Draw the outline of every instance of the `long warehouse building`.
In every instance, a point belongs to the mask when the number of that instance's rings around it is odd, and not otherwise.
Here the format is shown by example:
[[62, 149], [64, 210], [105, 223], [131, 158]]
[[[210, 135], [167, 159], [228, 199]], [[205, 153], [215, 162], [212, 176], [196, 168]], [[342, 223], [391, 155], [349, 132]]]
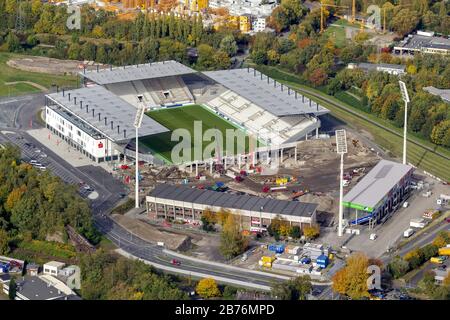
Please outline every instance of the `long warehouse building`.
[[147, 212], [150, 218], [157, 219], [172, 219], [185, 221], [189, 223], [199, 222], [205, 209], [216, 213], [222, 210], [226, 210], [232, 214], [238, 215], [243, 226], [251, 231], [259, 231], [260, 225], [260, 216], [262, 219], [262, 227], [264, 231], [275, 217], [280, 217], [286, 220], [293, 226], [303, 227], [313, 225], [316, 221], [316, 214], [317, 204], [294, 201], [278, 200], [246, 195], [237, 195], [224, 192], [220, 192], [208, 190], [202, 190], [185, 186], [178, 186], [166, 184], [159, 184], [150, 193], [146, 198]]
[[343, 205], [345, 209], [344, 215], [349, 219], [349, 224], [378, 223], [385, 217], [394, 212], [409, 194], [409, 188], [414, 168], [409, 165], [405, 165], [383, 159], [360, 181], [343, 197]]

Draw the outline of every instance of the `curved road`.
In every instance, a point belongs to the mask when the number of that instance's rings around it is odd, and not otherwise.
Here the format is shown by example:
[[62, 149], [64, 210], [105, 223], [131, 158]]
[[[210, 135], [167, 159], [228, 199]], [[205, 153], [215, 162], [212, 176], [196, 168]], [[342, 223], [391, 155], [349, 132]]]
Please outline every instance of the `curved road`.
[[[36, 116], [39, 109], [44, 103], [42, 94], [9, 99], [0, 99], [0, 104], [15, 104], [16, 107], [13, 118], [0, 124], [0, 129], [9, 133], [0, 133], [0, 142], [9, 142], [17, 145], [21, 148], [24, 158], [30, 159], [36, 156], [33, 149], [25, 146], [26, 142], [31, 143], [47, 154], [46, 165], [55, 174], [60, 176], [67, 182], [75, 184], [82, 181], [90, 185], [99, 193], [99, 197], [91, 201], [91, 205], [95, 226], [119, 248], [131, 255], [157, 265], [166, 271], [188, 275], [212, 276], [220, 279], [220, 281], [245, 287], [267, 290], [276, 282], [288, 279], [288, 277], [284, 276], [244, 269], [222, 264], [209, 263], [204, 261], [190, 259], [184, 259], [178, 256], [172, 256], [163, 248], [139, 238], [117, 224], [107, 215], [121, 200], [120, 194], [116, 192], [118, 183], [113, 182], [108, 184], [102, 183], [103, 179], [99, 179], [83, 170], [72, 166], [49, 149], [24, 131], [30, 128], [42, 128]], [[175, 266], [171, 264], [172, 257], [182, 262], [180, 266]], [[316, 284], [315, 287], [319, 289], [328, 286], [327, 284]], [[105, 171], [104, 175], [111, 180], [109, 174]]]

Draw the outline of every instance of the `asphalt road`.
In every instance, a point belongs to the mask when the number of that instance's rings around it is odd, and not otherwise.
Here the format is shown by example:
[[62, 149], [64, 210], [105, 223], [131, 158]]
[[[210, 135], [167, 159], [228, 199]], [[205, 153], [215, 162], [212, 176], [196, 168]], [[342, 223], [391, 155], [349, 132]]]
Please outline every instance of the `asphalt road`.
[[[125, 186], [119, 181], [115, 179], [106, 171], [93, 166], [74, 168], [70, 164], [26, 133], [26, 129], [42, 127], [35, 117], [39, 109], [43, 104], [43, 95], [22, 96], [17, 99], [0, 99], [0, 104], [6, 105], [9, 111], [6, 116], [0, 113], [0, 130], [8, 132], [0, 134], [0, 143], [13, 143], [21, 148], [24, 160], [37, 159], [56, 175], [60, 177], [69, 184], [78, 184], [82, 181], [96, 190], [99, 196], [96, 200], [90, 200], [95, 225], [105, 236], [121, 249], [137, 257], [166, 266], [174, 267], [170, 261], [175, 258], [163, 252], [161, 247], [144, 241], [118, 225], [108, 216], [109, 211], [121, 200], [120, 193], [125, 191]], [[255, 284], [267, 286], [272, 286], [275, 281], [280, 281], [280, 279], [270, 274], [254, 274], [245, 269], [237, 270], [230, 270], [223, 266], [212, 265], [207, 262], [193, 261], [176, 257], [182, 264], [176, 268], [189, 272], [197, 272], [245, 282], [250, 285]], [[42, 157], [43, 153], [47, 157]]]

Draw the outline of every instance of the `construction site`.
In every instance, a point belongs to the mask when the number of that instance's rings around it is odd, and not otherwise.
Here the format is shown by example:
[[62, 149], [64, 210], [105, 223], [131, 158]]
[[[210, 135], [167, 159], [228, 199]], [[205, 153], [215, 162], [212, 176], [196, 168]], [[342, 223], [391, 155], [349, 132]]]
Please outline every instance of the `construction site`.
[[[254, 167], [252, 163], [229, 164], [226, 170], [220, 166], [213, 167], [212, 174], [209, 167], [200, 167], [196, 170], [184, 165], [158, 167], [141, 162], [139, 166], [139, 178], [140, 196], [143, 200], [156, 186], [162, 184], [181, 185], [200, 190], [213, 190], [219, 193], [238, 195], [249, 195], [267, 199], [286, 200], [296, 202], [317, 204], [317, 213], [316, 222], [322, 227], [329, 228], [337, 225], [339, 178], [339, 161], [334, 137], [301, 141], [297, 143], [298, 153], [295, 161], [293, 153], [286, 152], [284, 157], [278, 168], [274, 169], [264, 163], [257, 163]], [[218, 253], [219, 242], [218, 234], [208, 234], [201, 231], [201, 223], [179, 219], [151, 219], [142, 209], [140, 214], [129, 214], [125, 216], [115, 215], [115, 220], [138, 236], [152, 242], [163, 241], [169, 249], [186, 251], [199, 257], [223, 260]], [[349, 189], [359, 181], [379, 160], [377, 154], [360, 142], [356, 136], [348, 134], [349, 146], [345, 162], [345, 189]], [[114, 174], [133, 190], [135, 169], [133, 164], [123, 164], [115, 169]]]

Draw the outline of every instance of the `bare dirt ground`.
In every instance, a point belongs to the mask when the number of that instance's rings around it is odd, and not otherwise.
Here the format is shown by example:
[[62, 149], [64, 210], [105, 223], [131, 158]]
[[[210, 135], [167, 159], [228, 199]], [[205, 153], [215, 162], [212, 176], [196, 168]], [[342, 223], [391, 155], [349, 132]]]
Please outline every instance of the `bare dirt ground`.
[[92, 70], [97, 67], [91, 62], [87, 61], [65, 60], [58, 59], [36, 56], [26, 56], [28, 57], [23, 57], [11, 59], [7, 62], [8, 66], [18, 69], [31, 72], [46, 73], [58, 75], [73, 74], [77, 74], [78, 72], [83, 70], [82, 67], [83, 63], [85, 65], [87, 70]]
[[[242, 183], [232, 182], [227, 184], [231, 189], [244, 192], [251, 194], [283, 200], [289, 200], [294, 192], [301, 191], [308, 191], [305, 195], [298, 197], [299, 201], [319, 203], [318, 212], [336, 214], [338, 210], [337, 195], [339, 188], [339, 170], [340, 156], [336, 154], [335, 138], [326, 139], [302, 141], [298, 143], [298, 161], [296, 164], [293, 158], [286, 159], [276, 175], [269, 176], [255, 175], [248, 176]], [[379, 160], [378, 156], [361, 142], [357, 137], [348, 132], [348, 152], [344, 158], [344, 172], [349, 172], [354, 169], [359, 169], [364, 168], [364, 173], [354, 176], [350, 184], [346, 189], [352, 188]], [[284, 191], [268, 193], [263, 193], [262, 189], [264, 185], [275, 186], [275, 179], [278, 177], [291, 177], [294, 181], [287, 184]], [[331, 218], [326, 216], [319, 217], [325, 222]]]
[[151, 225], [137, 219], [135, 219], [122, 215], [116, 214], [111, 217], [119, 224], [119, 225], [133, 233], [135, 235], [142, 239], [153, 243], [160, 242], [164, 242], [166, 247], [172, 250], [177, 250], [187, 245], [190, 240], [189, 236], [176, 234], [171, 232], [161, 231]]

